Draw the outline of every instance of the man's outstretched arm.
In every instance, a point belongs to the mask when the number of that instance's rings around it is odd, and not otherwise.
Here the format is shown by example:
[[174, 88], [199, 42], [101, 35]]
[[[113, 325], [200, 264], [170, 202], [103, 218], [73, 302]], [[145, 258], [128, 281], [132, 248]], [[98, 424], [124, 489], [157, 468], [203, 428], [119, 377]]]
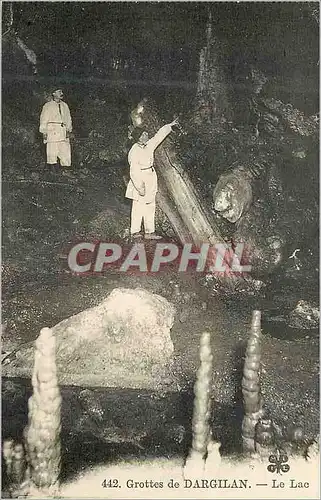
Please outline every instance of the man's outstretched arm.
[[160, 128], [156, 134], [147, 142], [147, 146], [152, 149], [155, 150], [163, 141], [169, 134], [172, 130], [172, 127], [177, 124], [178, 120], [179, 119], [174, 119], [171, 123], [167, 124]]

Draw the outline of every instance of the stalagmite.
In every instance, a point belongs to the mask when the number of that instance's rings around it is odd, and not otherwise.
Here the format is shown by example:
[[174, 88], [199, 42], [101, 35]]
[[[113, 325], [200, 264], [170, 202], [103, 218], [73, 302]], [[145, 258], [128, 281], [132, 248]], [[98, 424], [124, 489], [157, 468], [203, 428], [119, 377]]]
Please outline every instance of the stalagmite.
[[44, 490], [54, 488], [58, 485], [58, 478], [60, 471], [60, 457], [61, 401], [60, 391], [58, 387], [55, 358], [55, 338], [50, 328], [43, 328], [36, 342], [34, 366], [32, 378], [33, 394], [28, 402], [29, 413], [28, 416], [28, 425], [24, 432], [25, 436], [31, 479], [35, 486]]
[[3, 445], [3, 454], [6, 465], [6, 470], [9, 486], [10, 498], [17, 498], [26, 496], [29, 491], [29, 476], [27, 468], [25, 453], [23, 445], [20, 443], [14, 443], [13, 440], [6, 440]]
[[10, 478], [12, 469], [13, 451], [14, 445], [13, 440], [5, 440], [2, 447], [2, 451], [6, 466], [6, 471], [9, 478]]
[[34, 75], [38, 74], [37, 64], [37, 57], [35, 52], [26, 45], [22, 39], [18, 36], [18, 32], [14, 28], [14, 19], [13, 2], [7, 2], [6, 8], [3, 7], [4, 10], [3, 15], [4, 21], [4, 25], [6, 29], [2, 35], [2, 39], [6, 37], [12, 40], [15, 45], [19, 47], [24, 53], [27, 59], [32, 66]]
[[257, 423], [263, 414], [262, 407], [262, 403], [260, 389], [260, 381], [259, 376], [261, 356], [261, 312], [257, 310], [253, 311], [250, 337], [247, 344], [244, 367], [243, 372], [242, 387], [244, 410], [244, 416], [242, 426], [242, 430], [243, 452], [249, 452], [255, 451], [255, 428]]
[[33, 73], [36, 74], [38, 73], [37, 66], [37, 57], [34, 51], [27, 46], [17, 35], [16, 38], [16, 42], [18, 46], [24, 53], [27, 59], [31, 64], [33, 69]]
[[18, 485], [22, 484], [25, 479], [26, 467], [25, 453], [22, 443], [17, 443], [14, 447], [13, 451], [12, 462], [12, 468], [11, 472], [12, 478], [14, 483]]
[[207, 451], [207, 447], [210, 439], [210, 428], [209, 423], [211, 404], [211, 392], [212, 370], [212, 361], [213, 357], [211, 353], [210, 338], [210, 334], [206, 332], [202, 334], [200, 344], [200, 360], [201, 364], [197, 373], [197, 377], [194, 389], [195, 397], [194, 401], [193, 424], [193, 433], [192, 450], [193, 450], [201, 454], [203, 459]]
[[211, 409], [211, 393], [212, 371], [212, 361], [213, 357], [211, 353], [210, 338], [210, 333], [204, 332], [201, 337], [200, 344], [200, 366], [197, 373], [194, 389], [195, 398], [194, 399], [194, 404], [192, 426], [193, 433], [192, 448], [186, 462], [184, 473], [185, 477], [193, 476], [199, 474], [204, 470], [206, 457], [211, 439], [210, 419]]
[[199, 125], [206, 123], [210, 124], [217, 130], [223, 125], [231, 113], [228, 95], [228, 87], [223, 69], [223, 65], [221, 61], [222, 47], [218, 37], [215, 36], [211, 12], [209, 10], [209, 15], [206, 30], [206, 45], [200, 50], [200, 58], [195, 106], [193, 121]]
[[275, 446], [275, 432], [272, 420], [260, 418], [256, 425], [255, 430], [255, 449], [261, 458], [267, 457], [271, 455], [272, 453], [276, 451]]

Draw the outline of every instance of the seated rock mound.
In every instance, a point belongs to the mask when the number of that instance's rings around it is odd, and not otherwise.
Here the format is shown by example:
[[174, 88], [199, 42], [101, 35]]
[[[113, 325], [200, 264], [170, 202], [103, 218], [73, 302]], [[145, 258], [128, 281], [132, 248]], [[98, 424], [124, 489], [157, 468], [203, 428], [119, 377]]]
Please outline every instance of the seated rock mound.
[[[53, 329], [56, 339], [56, 356], [59, 384], [72, 385], [155, 389], [174, 383], [170, 374], [171, 358], [174, 349], [170, 334], [174, 320], [175, 308], [165, 298], [141, 289], [121, 289], [114, 289], [110, 295], [97, 306], [86, 310], [59, 323]], [[3, 367], [3, 376], [30, 376], [33, 364], [33, 347], [22, 349], [11, 364]]]

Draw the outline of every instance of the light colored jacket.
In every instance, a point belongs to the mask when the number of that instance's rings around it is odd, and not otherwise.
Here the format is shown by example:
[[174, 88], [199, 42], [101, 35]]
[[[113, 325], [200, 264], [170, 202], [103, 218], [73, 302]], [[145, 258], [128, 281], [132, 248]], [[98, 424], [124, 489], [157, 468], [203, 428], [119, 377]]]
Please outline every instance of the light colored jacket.
[[[68, 140], [66, 137], [66, 132], [72, 132], [72, 122], [69, 108], [67, 104], [62, 101], [58, 103], [53, 100], [44, 105], [40, 117], [40, 124], [39, 131], [43, 134], [47, 134], [47, 142], [59, 142]], [[60, 104], [60, 110], [58, 109]]]
[[[171, 125], [165, 125], [143, 146], [135, 143], [130, 150], [128, 156], [128, 160], [130, 167], [130, 180], [128, 184], [125, 196], [128, 198], [145, 203], [151, 203], [155, 201], [157, 190], [157, 175], [153, 167], [154, 157], [154, 152], [156, 149], [171, 131]], [[137, 188], [140, 189], [145, 187], [145, 196], [140, 196]]]

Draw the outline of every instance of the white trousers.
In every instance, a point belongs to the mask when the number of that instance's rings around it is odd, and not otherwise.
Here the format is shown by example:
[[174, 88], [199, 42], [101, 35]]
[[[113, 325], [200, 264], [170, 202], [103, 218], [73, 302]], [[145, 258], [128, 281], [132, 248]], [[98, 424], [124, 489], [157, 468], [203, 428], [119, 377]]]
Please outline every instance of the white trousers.
[[47, 146], [46, 150], [47, 154], [47, 164], [56, 164], [59, 158], [61, 166], [67, 167], [71, 166], [71, 149], [69, 140], [65, 141], [53, 142], [47, 142]]
[[155, 212], [156, 206], [155, 201], [151, 203], [144, 203], [134, 200], [132, 201], [131, 222], [131, 228], [130, 230], [131, 234], [137, 233], [141, 231], [142, 220], [144, 223], [144, 229], [145, 233], [155, 233]]

